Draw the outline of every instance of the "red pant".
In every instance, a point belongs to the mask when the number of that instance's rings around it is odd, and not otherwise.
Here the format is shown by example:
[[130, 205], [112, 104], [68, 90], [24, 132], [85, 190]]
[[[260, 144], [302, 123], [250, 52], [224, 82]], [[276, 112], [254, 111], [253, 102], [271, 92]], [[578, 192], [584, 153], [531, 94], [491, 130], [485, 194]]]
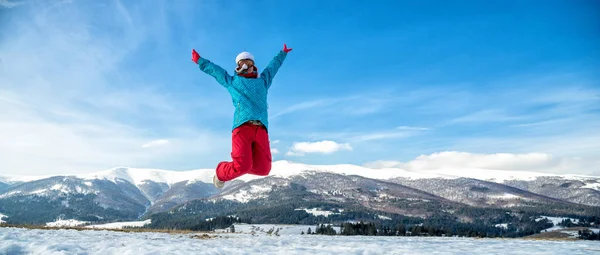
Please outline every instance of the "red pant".
[[219, 180], [224, 181], [229, 181], [247, 173], [256, 175], [265, 176], [269, 174], [271, 169], [272, 157], [270, 149], [269, 139], [267, 131], [264, 126], [255, 125], [246, 123], [233, 130], [232, 135], [232, 149], [231, 156], [233, 161], [227, 162], [220, 162], [216, 169], [216, 174]]

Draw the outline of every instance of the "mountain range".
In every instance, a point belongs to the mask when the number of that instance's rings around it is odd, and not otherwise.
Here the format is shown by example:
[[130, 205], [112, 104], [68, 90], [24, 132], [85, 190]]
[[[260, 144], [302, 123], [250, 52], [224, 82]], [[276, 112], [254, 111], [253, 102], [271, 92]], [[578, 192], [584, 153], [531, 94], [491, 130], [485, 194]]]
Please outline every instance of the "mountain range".
[[[600, 177], [593, 176], [552, 174], [535, 172], [492, 170], [488, 169], [459, 169], [443, 168], [425, 171], [412, 171], [396, 168], [377, 169], [348, 164], [334, 165], [309, 165], [285, 161], [275, 161], [269, 177], [247, 175], [226, 184], [222, 190], [216, 189], [212, 183], [213, 169], [181, 171], [119, 167], [95, 173], [47, 176], [0, 176], [0, 214], [5, 216], [0, 220], [15, 224], [44, 224], [60, 218], [75, 219], [92, 222], [126, 221], [150, 218], [154, 215], [179, 213], [180, 217], [203, 214], [205, 218], [231, 213], [272, 220], [264, 208], [285, 207], [289, 215], [300, 212], [317, 216], [316, 211], [330, 218], [352, 211], [371, 212], [373, 216], [383, 219], [396, 215], [427, 218], [442, 211], [449, 212], [459, 211], [463, 208], [489, 208], [497, 210], [529, 210], [533, 207], [536, 212], [551, 215], [580, 215], [597, 216], [600, 209]], [[472, 217], [454, 213], [458, 219], [473, 221]]]

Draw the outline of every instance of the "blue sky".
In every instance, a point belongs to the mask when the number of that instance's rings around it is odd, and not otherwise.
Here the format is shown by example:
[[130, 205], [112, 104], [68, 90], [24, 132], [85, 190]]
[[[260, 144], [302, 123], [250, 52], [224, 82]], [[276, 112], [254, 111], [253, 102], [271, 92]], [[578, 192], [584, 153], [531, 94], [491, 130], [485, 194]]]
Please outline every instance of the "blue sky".
[[[600, 4], [595, 1], [431, 1], [424, 3], [401, 1], [373, 1], [348, 3], [344, 1], [104, 1], [0, 1], [0, 126], [0, 169], [9, 173], [31, 174], [94, 171], [121, 165], [179, 170], [214, 167], [218, 161], [229, 159], [233, 107], [227, 91], [191, 63], [191, 48], [233, 73], [235, 55], [242, 51], [254, 53], [258, 67], [264, 67], [286, 42], [292, 49], [276, 77], [269, 93], [270, 132], [275, 160], [288, 160], [312, 164], [356, 164], [374, 166], [407, 166], [407, 162], [425, 158], [431, 162], [461, 162], [458, 166], [469, 166], [470, 158], [457, 157], [466, 153], [474, 157], [506, 153], [518, 158], [520, 163], [506, 165], [507, 169], [532, 170], [600, 175], [600, 67]], [[540, 160], [539, 154], [551, 156]]]

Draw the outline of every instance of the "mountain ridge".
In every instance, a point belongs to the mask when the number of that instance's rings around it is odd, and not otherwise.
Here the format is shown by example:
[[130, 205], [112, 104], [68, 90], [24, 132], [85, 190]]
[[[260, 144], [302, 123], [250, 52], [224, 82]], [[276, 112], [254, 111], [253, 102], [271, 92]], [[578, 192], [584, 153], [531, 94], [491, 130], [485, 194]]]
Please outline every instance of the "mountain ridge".
[[[286, 204], [288, 199], [305, 199], [308, 204], [326, 203], [365, 208], [371, 210], [386, 208], [391, 213], [419, 214], [424, 217], [433, 213], [435, 206], [450, 206], [456, 203], [475, 207], [490, 208], [521, 208], [525, 206], [541, 208], [558, 208], [557, 212], [572, 205], [596, 206], [600, 209], [600, 178], [592, 176], [549, 174], [545, 173], [496, 170], [443, 168], [435, 170], [415, 171], [397, 168], [372, 168], [349, 164], [325, 165], [312, 165], [283, 161], [274, 161], [271, 173], [267, 176], [246, 175], [227, 183], [223, 190], [216, 189], [211, 182], [215, 169], [198, 169], [181, 171], [147, 168], [134, 168], [118, 167], [96, 172], [71, 175], [39, 176], [0, 176], [0, 212], [12, 220], [23, 211], [47, 211], [47, 214], [30, 214], [17, 219], [24, 222], [34, 216], [47, 220], [53, 217], [72, 217], [94, 221], [113, 219], [138, 219], [158, 213], [169, 211], [196, 200], [227, 201], [244, 204], [248, 207], [261, 206], [259, 201], [269, 204]], [[218, 202], [224, 206], [209, 210], [227, 209], [228, 202]]]
[[[429, 170], [408, 170], [400, 168], [372, 168], [351, 164], [336, 164], [324, 165], [299, 163], [286, 160], [273, 161], [272, 171], [269, 176], [280, 176], [285, 177], [308, 170], [332, 172], [341, 174], [361, 176], [376, 179], [388, 179], [398, 177], [408, 177], [417, 179], [428, 178], [445, 178], [449, 179], [464, 178], [469, 178], [496, 182], [510, 180], [530, 180], [539, 177], [555, 177], [578, 180], [585, 179], [600, 179], [600, 176], [596, 176], [576, 174], [560, 174], [529, 171], [523, 171], [477, 168], [441, 168]], [[172, 184], [184, 181], [199, 181], [211, 183], [214, 169], [169, 170], [165, 169], [128, 167], [121, 166], [95, 172], [76, 174], [30, 175], [0, 175], [0, 182], [7, 183], [26, 182], [58, 176], [73, 176], [84, 179], [102, 179], [113, 180], [117, 178], [124, 179], [135, 185], [139, 185], [145, 180]], [[264, 178], [261, 176], [243, 175], [238, 180], [247, 181], [258, 178]]]

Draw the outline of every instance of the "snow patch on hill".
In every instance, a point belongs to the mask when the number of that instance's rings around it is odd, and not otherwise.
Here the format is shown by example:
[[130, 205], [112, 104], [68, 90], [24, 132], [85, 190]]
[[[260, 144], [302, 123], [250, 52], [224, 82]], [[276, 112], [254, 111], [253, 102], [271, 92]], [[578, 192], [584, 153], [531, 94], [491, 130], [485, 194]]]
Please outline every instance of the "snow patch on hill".
[[496, 224], [495, 227], [499, 228], [508, 229], [508, 223], [504, 223], [500, 224]]
[[121, 229], [125, 227], [141, 227], [147, 225], [151, 223], [150, 219], [142, 221], [119, 222], [115, 222], [102, 224], [90, 225], [92, 223], [88, 221], [81, 221], [73, 219], [62, 219], [60, 218], [55, 221], [46, 223], [46, 226], [51, 227], [76, 227], [83, 226], [84, 228], [101, 229]]
[[378, 218], [382, 220], [392, 220], [392, 218], [387, 216], [377, 215]]
[[55, 221], [46, 223], [46, 226], [51, 227], [74, 227], [81, 226], [91, 223], [88, 221], [81, 221], [73, 219], [58, 219]]
[[565, 228], [565, 227], [557, 225], [560, 223], [564, 220], [570, 219], [571, 221], [572, 222], [576, 224], [579, 223], [579, 220], [577, 219], [565, 217], [559, 217], [543, 216], [543, 215], [536, 219], [536, 221], [538, 221], [544, 219], [548, 219], [549, 221], [553, 223], [554, 226], [543, 230], [541, 231], [543, 232], [547, 231], [548, 232]]
[[585, 188], [592, 189], [600, 191], [600, 183], [587, 183], [587, 184], [581, 187], [581, 188]]
[[488, 195], [489, 198], [498, 199], [517, 199], [522, 197], [520, 196], [508, 193], [503, 193], [505, 194], [497, 195]]
[[7, 222], [5, 220], [5, 218], [9, 217], [1, 213], [0, 214], [0, 224]]
[[[305, 208], [298, 208], [294, 210], [300, 211], [302, 210], [315, 216], [323, 216], [327, 217], [330, 215], [337, 214], [341, 214], [333, 211], [321, 210], [317, 208], [313, 208], [309, 209]], [[344, 210], [339, 210], [342, 211]]]
[[232, 200], [240, 202], [245, 203], [251, 200], [262, 198], [266, 197], [267, 195], [273, 188], [269, 185], [262, 185], [264, 186], [257, 185], [253, 185], [248, 187], [240, 189], [234, 193], [222, 196], [223, 200], [224, 199]]
[[85, 228], [100, 229], [121, 229], [125, 227], [142, 227], [146, 225], [151, 224], [151, 219], [146, 219], [148, 220], [140, 221], [121, 222], [117, 222], [102, 224], [85, 226]]

